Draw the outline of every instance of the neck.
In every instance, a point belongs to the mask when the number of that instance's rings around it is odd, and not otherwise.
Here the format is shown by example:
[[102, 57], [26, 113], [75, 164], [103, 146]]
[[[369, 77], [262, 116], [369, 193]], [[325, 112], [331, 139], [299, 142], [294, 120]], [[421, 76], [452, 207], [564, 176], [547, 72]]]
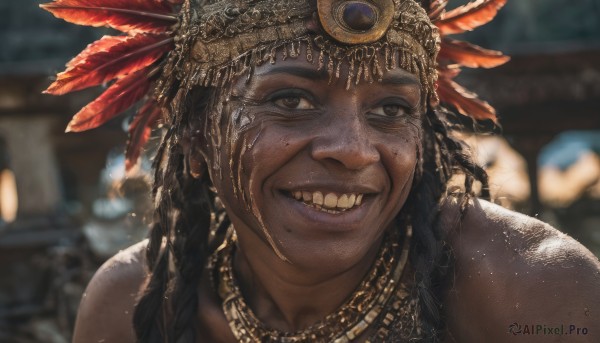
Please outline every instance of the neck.
[[[367, 252], [364, 257], [347, 269], [323, 272], [322, 270], [308, 270], [297, 267], [276, 257], [273, 253], [267, 254], [261, 254], [252, 249], [250, 253], [241, 248], [237, 250], [234, 260], [234, 272], [243, 295], [246, 302], [260, 320], [268, 327], [288, 332], [292, 332], [309, 327], [337, 310], [357, 288], [373, 264], [381, 244], [381, 238]], [[256, 247], [256, 244], [248, 244], [249, 247]]]

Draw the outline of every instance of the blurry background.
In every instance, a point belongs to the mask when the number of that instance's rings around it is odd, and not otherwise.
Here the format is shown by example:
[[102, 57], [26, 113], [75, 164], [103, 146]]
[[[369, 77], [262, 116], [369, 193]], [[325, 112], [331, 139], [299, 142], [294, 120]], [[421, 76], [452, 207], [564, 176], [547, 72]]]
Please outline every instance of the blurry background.
[[[95, 270], [106, 258], [145, 236], [144, 220], [149, 191], [143, 174], [125, 180], [122, 153], [126, 137], [124, 129], [127, 119], [120, 118], [99, 129], [80, 134], [63, 133], [69, 118], [101, 91], [95, 89], [61, 97], [46, 96], [40, 93], [67, 61], [95, 39], [111, 32], [107, 29], [92, 29], [64, 23], [38, 8], [39, 1], [1, 0], [0, 6], [0, 203], [0, 342], [68, 342], [77, 306], [85, 285]], [[498, 108], [504, 136], [483, 135], [477, 127], [465, 134], [479, 160], [492, 175], [492, 191], [499, 202], [506, 206], [543, 219], [578, 239], [596, 254], [600, 252], [600, 0], [511, 0], [493, 23], [466, 35], [469, 40], [488, 48], [503, 50], [514, 58], [504, 66], [491, 70], [465, 71], [459, 80]], [[467, 1], [453, 0], [450, 9]]]

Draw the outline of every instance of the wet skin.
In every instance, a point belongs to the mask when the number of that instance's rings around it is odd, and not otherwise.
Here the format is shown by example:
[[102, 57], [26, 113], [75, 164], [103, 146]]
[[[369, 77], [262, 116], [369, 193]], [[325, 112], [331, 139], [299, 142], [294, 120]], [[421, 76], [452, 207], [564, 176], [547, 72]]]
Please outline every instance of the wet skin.
[[[251, 149], [241, 149], [248, 144], [233, 144], [231, 149], [221, 149], [220, 163], [221, 172], [242, 169], [240, 188], [236, 196], [234, 178], [218, 178], [219, 170], [212, 170], [213, 180], [239, 237], [239, 249], [234, 265], [238, 271], [245, 296], [260, 318], [281, 329], [294, 330], [311, 324], [336, 309], [360, 281], [372, 263], [383, 233], [402, 207], [410, 190], [418, 155], [421, 99], [419, 82], [416, 77], [400, 69], [389, 71], [380, 83], [362, 83], [347, 90], [343, 79], [330, 84], [328, 75], [303, 59], [290, 59], [258, 67], [249, 84], [243, 78], [234, 84], [227, 106], [239, 118], [248, 118], [236, 121], [226, 116], [221, 129], [227, 141], [234, 137], [243, 142], [252, 142]], [[294, 198], [293, 193], [302, 192], [313, 193], [362, 196], [362, 203], [347, 210], [322, 211]], [[229, 161], [241, 161], [241, 166], [230, 165]], [[237, 121], [246, 123], [241, 129]]]
[[[371, 264], [384, 232], [403, 205], [410, 190], [419, 153], [420, 103], [419, 84], [413, 76], [401, 70], [389, 71], [383, 83], [361, 84], [346, 91], [343, 80], [329, 86], [327, 77], [316, 71], [317, 67], [298, 58], [258, 67], [250, 83], [240, 80], [234, 84], [219, 128], [225, 137], [236, 137], [237, 143], [218, 150], [209, 149], [202, 153], [219, 164], [210, 174], [239, 235], [239, 248], [234, 264], [245, 298], [257, 315], [269, 326], [285, 330], [294, 330], [312, 324], [336, 309], [358, 284]], [[600, 296], [600, 263], [580, 244], [539, 221], [481, 201], [473, 201], [462, 219], [456, 205], [450, 201], [442, 207], [441, 220], [456, 258], [454, 278], [444, 305], [448, 325], [446, 341], [453, 342], [537, 342], [555, 341], [592, 342], [600, 340]], [[121, 253], [106, 263], [91, 282], [80, 308], [74, 342], [134, 342], [131, 320], [136, 297], [145, 277], [143, 256], [144, 242]], [[198, 334], [201, 342], [235, 342], [207, 276], [199, 288]], [[325, 213], [308, 206], [292, 197], [295, 191], [365, 194], [362, 205], [340, 213]], [[589, 328], [590, 335], [562, 337], [508, 335], [507, 329], [514, 321], [552, 325], [563, 322]], [[231, 121], [231, 114], [241, 107], [238, 120]]]

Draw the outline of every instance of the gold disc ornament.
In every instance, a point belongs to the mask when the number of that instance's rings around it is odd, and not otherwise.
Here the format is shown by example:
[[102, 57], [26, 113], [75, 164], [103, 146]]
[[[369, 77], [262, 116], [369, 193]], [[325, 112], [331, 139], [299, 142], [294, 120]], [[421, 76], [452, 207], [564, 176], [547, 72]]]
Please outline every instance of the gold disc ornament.
[[320, 21], [325, 31], [333, 38], [341, 43], [350, 44], [365, 44], [374, 42], [380, 39], [387, 31], [393, 19], [394, 11], [394, 4], [393, 0], [317, 0], [318, 11]]

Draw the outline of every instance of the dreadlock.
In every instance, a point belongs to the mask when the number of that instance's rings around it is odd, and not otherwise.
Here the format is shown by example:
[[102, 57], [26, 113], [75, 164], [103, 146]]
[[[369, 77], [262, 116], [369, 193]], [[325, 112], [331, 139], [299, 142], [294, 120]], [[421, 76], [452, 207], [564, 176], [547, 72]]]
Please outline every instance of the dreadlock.
[[[215, 194], [210, 190], [212, 186], [206, 165], [199, 177], [191, 175], [180, 139], [189, 133], [190, 124], [211, 112], [221, 100], [222, 92], [212, 88], [198, 88], [188, 94], [184, 109], [175, 110], [170, 127], [164, 136], [155, 159], [153, 193], [155, 208], [146, 254], [147, 266], [150, 273], [143, 292], [136, 306], [133, 320], [138, 342], [195, 343], [195, 324], [198, 307], [198, 289], [207, 260], [221, 242], [229, 223], [226, 215], [217, 208]], [[452, 253], [445, 241], [445, 232], [438, 222], [441, 202], [448, 196], [448, 184], [453, 175], [461, 174], [465, 175], [463, 191], [457, 193], [462, 215], [466, 210], [469, 199], [475, 196], [472, 185], [477, 181], [482, 184], [482, 198], [489, 198], [487, 175], [481, 167], [475, 164], [461, 142], [452, 137], [449, 127], [451, 113], [441, 108], [429, 108], [423, 117], [421, 125], [419, 159], [409, 197], [397, 217], [398, 228], [402, 230], [409, 224], [414, 228], [410, 260], [415, 273], [422, 325], [427, 343], [441, 341], [445, 326], [442, 307], [444, 291], [451, 286], [450, 274], [453, 263]], [[423, 7], [428, 8], [430, 0], [421, 0]]]
[[[190, 174], [186, 158], [179, 141], [189, 126], [190, 113], [206, 113], [214, 93], [205, 89], [192, 92], [188, 98], [196, 101], [186, 104], [186, 115], [174, 116], [169, 129], [163, 138], [154, 162], [154, 183], [152, 192], [155, 202], [155, 210], [146, 252], [147, 267], [150, 273], [145, 289], [136, 306], [133, 319], [138, 342], [194, 342], [194, 321], [196, 317], [198, 305], [197, 287], [201, 279], [203, 268], [212, 250], [209, 245], [209, 234], [218, 214], [215, 205], [215, 195], [210, 191], [211, 183], [206, 167], [199, 177], [195, 177]], [[219, 223], [218, 232], [222, 232], [228, 225], [227, 218]]]
[[[398, 217], [400, 222], [404, 217], [404, 224], [409, 221], [413, 228], [413, 238], [411, 250], [411, 263], [414, 268], [422, 323], [426, 342], [440, 342], [445, 328], [445, 321], [442, 310], [443, 294], [451, 285], [451, 281], [448, 277], [452, 272], [453, 260], [451, 251], [445, 241], [445, 231], [438, 222], [440, 205], [448, 194], [448, 183], [455, 174], [464, 174], [465, 179], [462, 191], [452, 194], [458, 198], [462, 217], [466, 212], [469, 199], [474, 198], [473, 185], [478, 180], [482, 185], [481, 198], [489, 199], [487, 174], [483, 168], [474, 163], [463, 143], [453, 138], [449, 129], [449, 118], [452, 114], [442, 108], [428, 110], [422, 122], [421, 158], [417, 167], [414, 183], [405, 205]], [[402, 230], [404, 225], [397, 225]]]
[[[156, 207], [147, 250], [147, 264], [151, 273], [143, 294], [137, 304], [134, 316], [134, 326], [139, 342], [194, 342], [194, 324], [198, 307], [197, 288], [200, 282], [204, 265], [216, 246], [220, 243], [219, 239], [209, 240], [209, 234], [218, 216], [214, 194], [210, 191], [211, 183], [206, 170], [199, 178], [192, 177], [185, 163], [186, 159], [178, 141], [189, 122], [191, 113], [208, 113], [209, 95], [202, 98], [180, 118], [174, 119], [173, 125], [163, 139], [155, 161], [155, 181], [153, 189]], [[418, 164], [411, 192], [403, 209], [398, 216], [398, 221], [410, 221], [413, 227], [414, 237], [411, 252], [411, 262], [415, 271], [423, 326], [428, 342], [438, 342], [444, 329], [444, 320], [441, 307], [443, 291], [449, 287], [448, 275], [452, 262], [451, 252], [445, 243], [443, 230], [437, 223], [440, 203], [446, 193], [449, 179], [457, 173], [465, 174], [464, 191], [459, 198], [461, 207], [465, 212], [468, 199], [473, 196], [472, 185], [476, 180], [483, 184], [483, 197], [489, 197], [487, 190], [487, 176], [484, 170], [473, 162], [460, 142], [451, 137], [448, 126], [448, 112], [429, 109], [422, 121], [421, 157]], [[229, 224], [226, 217], [217, 225], [220, 237]], [[406, 226], [399, 225], [400, 230]]]

